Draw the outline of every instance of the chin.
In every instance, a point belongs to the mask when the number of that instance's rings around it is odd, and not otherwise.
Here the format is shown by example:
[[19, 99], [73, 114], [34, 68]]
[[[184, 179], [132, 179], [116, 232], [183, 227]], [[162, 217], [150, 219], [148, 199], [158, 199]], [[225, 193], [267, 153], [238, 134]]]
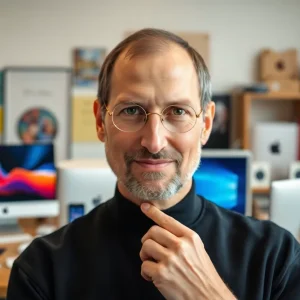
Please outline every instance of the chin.
[[130, 193], [135, 197], [141, 200], [146, 201], [156, 201], [160, 200], [162, 201], [167, 200], [173, 196], [182, 188], [183, 184], [181, 179], [178, 175], [172, 176], [174, 177], [170, 179], [162, 178], [157, 178], [162, 175], [155, 174], [149, 174], [145, 175], [144, 173], [140, 180], [133, 176], [127, 176], [124, 182], [124, 184]]

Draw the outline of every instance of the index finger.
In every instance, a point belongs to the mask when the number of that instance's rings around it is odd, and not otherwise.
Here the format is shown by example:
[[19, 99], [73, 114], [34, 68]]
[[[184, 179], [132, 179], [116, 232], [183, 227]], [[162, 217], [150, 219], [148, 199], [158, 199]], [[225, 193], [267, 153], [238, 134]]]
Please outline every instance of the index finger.
[[167, 215], [156, 207], [155, 206], [148, 203], [144, 203], [142, 204], [141, 205], [141, 209], [144, 214], [149, 218], [153, 220], [156, 224], [172, 233], [176, 236], [178, 237], [183, 236], [191, 230], [173, 218]]

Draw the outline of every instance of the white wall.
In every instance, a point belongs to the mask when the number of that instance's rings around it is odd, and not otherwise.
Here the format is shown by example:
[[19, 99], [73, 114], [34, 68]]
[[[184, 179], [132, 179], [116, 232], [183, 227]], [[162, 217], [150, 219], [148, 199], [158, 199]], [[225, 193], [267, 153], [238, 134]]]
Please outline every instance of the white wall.
[[160, 1], [154, 0], [143, 1], [137, 0], [126, 1], [104, 0], [0, 0], [0, 68], [9, 65], [42, 65], [71, 66], [71, 48], [78, 46], [104, 46], [110, 49], [122, 39], [125, 30], [133, 30], [151, 26], [177, 31], [200, 31], [209, 33], [211, 37], [211, 69], [214, 91], [224, 91], [237, 85], [250, 83], [255, 79], [254, 75], [257, 53], [264, 47], [269, 47], [280, 50], [290, 47], [295, 47], [300, 51], [300, 0], [287, 0], [283, 1], [275, 0], [206, 0], [164, 0]]

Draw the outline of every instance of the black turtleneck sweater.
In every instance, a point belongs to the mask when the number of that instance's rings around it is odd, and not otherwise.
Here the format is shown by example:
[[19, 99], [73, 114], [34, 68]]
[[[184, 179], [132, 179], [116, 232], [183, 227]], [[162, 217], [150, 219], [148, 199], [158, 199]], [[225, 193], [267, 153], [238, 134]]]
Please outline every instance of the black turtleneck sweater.
[[[139, 256], [142, 236], [155, 224], [141, 212], [139, 207], [126, 199], [116, 190], [114, 198], [102, 204], [85, 216], [76, 220], [52, 234], [35, 240], [16, 260], [12, 269], [7, 300], [53, 300], [146, 299], [164, 299], [160, 293], [152, 283], [144, 280], [141, 275], [141, 261]], [[271, 299], [300, 299], [300, 246], [290, 234], [269, 221], [260, 221], [223, 209], [196, 195], [193, 186], [188, 195], [180, 202], [164, 212], [198, 233], [204, 244], [205, 248], [221, 277], [238, 299], [264, 300]]]

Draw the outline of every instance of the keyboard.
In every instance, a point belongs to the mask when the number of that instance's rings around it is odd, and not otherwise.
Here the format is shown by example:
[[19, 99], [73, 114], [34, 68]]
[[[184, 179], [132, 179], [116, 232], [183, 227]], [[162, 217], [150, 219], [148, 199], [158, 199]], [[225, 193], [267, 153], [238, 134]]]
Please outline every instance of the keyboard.
[[21, 233], [19, 234], [10, 234], [0, 235], [0, 244], [6, 244], [21, 243], [28, 242], [32, 240], [33, 238], [33, 236], [27, 233]]

